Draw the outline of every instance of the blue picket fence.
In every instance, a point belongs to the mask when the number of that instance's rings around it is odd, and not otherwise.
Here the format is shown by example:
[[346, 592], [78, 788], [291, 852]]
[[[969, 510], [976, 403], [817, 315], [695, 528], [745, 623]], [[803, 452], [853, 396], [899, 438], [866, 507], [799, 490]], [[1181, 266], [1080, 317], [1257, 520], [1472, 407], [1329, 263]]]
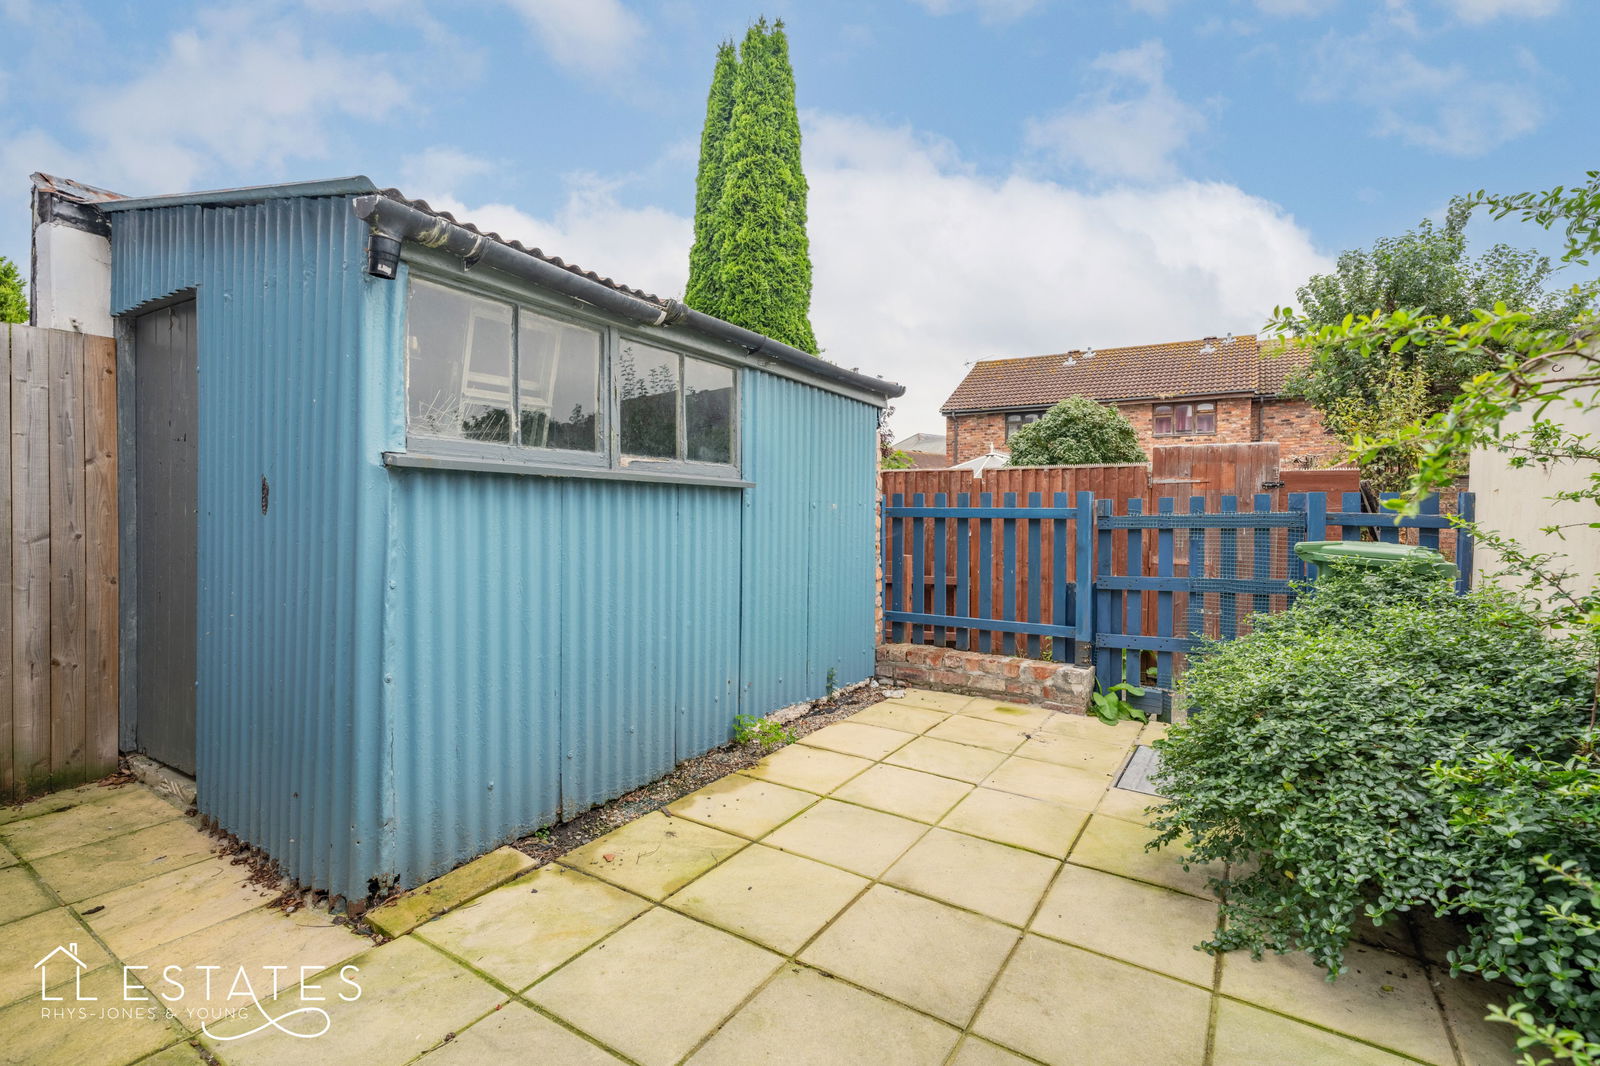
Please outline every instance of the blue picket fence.
[[[1228, 640], [1247, 630], [1251, 615], [1281, 610], [1293, 601], [1297, 584], [1317, 576], [1292, 550], [1302, 540], [1359, 539], [1368, 528], [1381, 540], [1441, 549], [1441, 534], [1454, 526], [1434, 497], [1423, 502], [1417, 515], [1402, 517], [1394, 511], [1364, 512], [1359, 494], [1344, 493], [1339, 511], [1329, 511], [1324, 493], [1290, 494], [1282, 511], [1266, 493], [1245, 499], [1223, 495], [1209, 510], [1206, 498], [1159, 499], [1152, 513], [1141, 500], [1126, 500], [1119, 515], [1112, 501], [1056, 492], [1048, 507], [1035, 492], [1020, 506], [1016, 494], [957, 496], [953, 505], [945, 494], [887, 497], [884, 508], [884, 639], [1072, 661], [1091, 654], [1100, 684], [1122, 681], [1145, 688], [1144, 706], [1165, 713], [1186, 656], [1207, 640]], [[1458, 592], [1471, 588], [1472, 542], [1465, 530], [1453, 531]], [[1475, 514], [1472, 494], [1461, 493], [1455, 512], [1468, 521]]]

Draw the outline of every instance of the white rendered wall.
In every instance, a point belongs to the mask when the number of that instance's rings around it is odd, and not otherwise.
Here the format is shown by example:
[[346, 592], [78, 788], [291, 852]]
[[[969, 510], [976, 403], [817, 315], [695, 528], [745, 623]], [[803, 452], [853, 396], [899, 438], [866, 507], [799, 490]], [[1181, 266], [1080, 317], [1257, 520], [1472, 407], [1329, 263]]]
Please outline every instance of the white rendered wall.
[[103, 336], [113, 336], [113, 323], [110, 311], [110, 280], [111, 252], [108, 238], [76, 229], [59, 222], [49, 222], [37, 227], [34, 233], [34, 264], [33, 321], [37, 326]]

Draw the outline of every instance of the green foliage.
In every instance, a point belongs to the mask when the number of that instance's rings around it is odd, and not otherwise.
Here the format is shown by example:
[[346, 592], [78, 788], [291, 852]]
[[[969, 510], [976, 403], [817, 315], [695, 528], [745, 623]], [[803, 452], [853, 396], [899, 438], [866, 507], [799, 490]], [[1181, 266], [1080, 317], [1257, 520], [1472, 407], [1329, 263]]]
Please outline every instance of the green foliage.
[[26, 323], [29, 317], [29, 308], [25, 293], [25, 284], [17, 267], [6, 257], [0, 256], [0, 322], [9, 323]]
[[836, 668], [830, 666], [827, 672], [825, 681], [826, 687], [826, 696], [829, 700], [833, 697], [838, 688], [838, 677]]
[[721, 297], [717, 290], [712, 219], [722, 191], [725, 168], [723, 151], [733, 109], [734, 86], [738, 65], [736, 49], [731, 41], [724, 41], [718, 46], [708, 98], [701, 143], [699, 169], [697, 173], [693, 240], [685, 301], [690, 306], [713, 315]]
[[[1378, 399], [1372, 402], [1360, 393], [1335, 398], [1324, 413], [1325, 426], [1348, 446], [1357, 440], [1385, 439], [1429, 414], [1433, 406], [1426, 372], [1419, 368], [1390, 363], [1378, 388]], [[1362, 478], [1382, 492], [1397, 492], [1408, 486], [1417, 466], [1418, 456], [1415, 447], [1398, 444], [1376, 449], [1367, 456], [1361, 467]]]
[[808, 188], [801, 164], [801, 136], [795, 102], [795, 85], [782, 21], [769, 24], [762, 18], [748, 30], [735, 63], [726, 44], [719, 51], [703, 134], [700, 179], [697, 185], [696, 239], [686, 300], [694, 308], [814, 354], [818, 347], [808, 319], [813, 277], [806, 229]]
[[1484, 752], [1458, 764], [1435, 766], [1434, 776], [1449, 811], [1452, 834], [1444, 898], [1447, 908], [1480, 918], [1451, 957], [1455, 967], [1494, 978], [1505, 974], [1541, 1015], [1596, 1035], [1600, 1030], [1600, 891], [1585, 871], [1600, 870], [1600, 780], [1591, 735], [1578, 741], [1579, 753], [1562, 762], [1516, 756], [1506, 751]]
[[[1538, 1016], [1524, 1004], [1515, 1002], [1504, 1009], [1491, 1007], [1488, 1019], [1513, 1025], [1522, 1033], [1517, 1042], [1519, 1049], [1524, 1049], [1524, 1054], [1517, 1062], [1517, 1066], [1554, 1066], [1558, 1063], [1571, 1063], [1575, 1066], [1596, 1066], [1600, 1061], [1600, 1044], [1575, 1031], [1539, 1021]], [[1536, 1055], [1528, 1049], [1536, 1047], [1549, 1052], [1555, 1057]]]
[[1466, 351], [1443, 344], [1422, 344], [1396, 350], [1370, 350], [1319, 334], [1321, 329], [1361, 315], [1388, 314], [1400, 310], [1463, 319], [1474, 309], [1501, 303], [1529, 312], [1540, 324], [1557, 325], [1568, 321], [1576, 309], [1570, 295], [1545, 291], [1554, 269], [1547, 257], [1498, 243], [1476, 259], [1468, 259], [1465, 231], [1473, 203], [1459, 198], [1452, 200], [1442, 228], [1425, 218], [1413, 232], [1378, 240], [1370, 250], [1348, 250], [1340, 256], [1334, 274], [1312, 276], [1297, 292], [1301, 312], [1282, 321], [1290, 335], [1309, 339], [1313, 349], [1312, 365], [1289, 383], [1326, 415], [1342, 399], [1352, 398], [1365, 405], [1377, 405], [1387, 396], [1386, 384], [1393, 369], [1421, 373], [1429, 384], [1429, 412], [1446, 407], [1462, 382], [1495, 365], [1492, 351]]
[[910, 469], [916, 465], [913, 459], [907, 452], [890, 448], [880, 453], [880, 468], [886, 470]]
[[1009, 442], [1010, 456], [1007, 466], [1078, 465], [1145, 462], [1147, 458], [1139, 446], [1137, 434], [1129, 420], [1119, 411], [1082, 396], [1074, 396], [1060, 402], [1036, 421], [1019, 428]]
[[1121, 720], [1134, 720], [1142, 722], [1147, 720], [1147, 714], [1135, 706], [1124, 697], [1124, 693], [1137, 697], [1144, 695], [1144, 689], [1125, 683], [1119, 683], [1108, 688], [1104, 688], [1091, 694], [1089, 711], [1107, 725], [1114, 725]]
[[1334, 974], [1342, 970], [1342, 952], [1363, 912], [1377, 923], [1416, 906], [1448, 907], [1459, 864], [1450, 806], [1429, 768], [1466, 762], [1485, 749], [1553, 758], [1581, 729], [1590, 684], [1586, 660], [1574, 642], [1548, 640], [1537, 619], [1497, 592], [1454, 596], [1447, 580], [1404, 564], [1376, 571], [1335, 565], [1285, 613], [1257, 617], [1251, 634], [1214, 646], [1190, 665], [1181, 685], [1195, 714], [1157, 744], [1163, 758], [1157, 780], [1168, 800], [1154, 822], [1161, 843], [1192, 839], [1194, 861], [1232, 864], [1218, 928], [1207, 950], [1304, 950]]
[[740, 714], [734, 718], [734, 738], [736, 743], [743, 744], [754, 742], [763, 748], [776, 747], [793, 743], [797, 736], [790, 730], [771, 719], [750, 715]]

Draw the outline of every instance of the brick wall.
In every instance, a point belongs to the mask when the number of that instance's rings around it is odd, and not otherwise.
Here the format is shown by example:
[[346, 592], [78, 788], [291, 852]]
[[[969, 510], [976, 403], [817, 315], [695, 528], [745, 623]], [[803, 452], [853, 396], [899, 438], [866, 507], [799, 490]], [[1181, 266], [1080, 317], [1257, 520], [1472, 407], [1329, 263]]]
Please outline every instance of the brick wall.
[[[1280, 442], [1284, 467], [1320, 467], [1344, 455], [1341, 445], [1324, 427], [1316, 410], [1300, 399], [1276, 399], [1258, 400], [1242, 396], [1216, 400], [1217, 427], [1215, 433], [1155, 437], [1152, 432], [1154, 403], [1145, 402], [1114, 405], [1130, 420], [1147, 455], [1154, 445], [1225, 443], [1244, 443], [1259, 440]], [[983, 413], [946, 417], [946, 459], [951, 466], [997, 449], [1005, 450], [1005, 413]], [[1260, 405], [1259, 434], [1256, 409]]]
[[1261, 423], [1263, 440], [1279, 442], [1283, 467], [1320, 467], [1344, 456], [1344, 449], [1337, 439], [1324, 428], [1320, 414], [1303, 399], [1269, 399], [1262, 401]]
[[879, 644], [877, 651], [877, 672], [881, 676], [907, 686], [959, 692], [1031, 704], [1055, 710], [1084, 714], [1094, 685], [1093, 668], [970, 651], [959, 651], [918, 644]]

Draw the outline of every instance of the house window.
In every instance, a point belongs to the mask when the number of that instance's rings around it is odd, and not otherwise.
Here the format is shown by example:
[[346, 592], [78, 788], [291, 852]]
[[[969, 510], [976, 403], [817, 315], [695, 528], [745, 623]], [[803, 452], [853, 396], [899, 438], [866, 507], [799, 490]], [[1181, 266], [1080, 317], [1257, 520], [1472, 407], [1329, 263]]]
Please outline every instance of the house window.
[[512, 301], [495, 299], [414, 276], [409, 283], [406, 360], [407, 430], [414, 451], [456, 458], [502, 462], [617, 468], [643, 461], [666, 474], [736, 476], [737, 374], [733, 367], [619, 334], [615, 328], [559, 318]]
[[1154, 436], [1169, 436], [1216, 433], [1216, 412], [1215, 403], [1202, 403], [1164, 404], [1153, 407], [1152, 430]]
[[1005, 417], [1005, 438], [1008, 442], [1022, 426], [1037, 421], [1041, 416], [1043, 412], [1012, 413]]

